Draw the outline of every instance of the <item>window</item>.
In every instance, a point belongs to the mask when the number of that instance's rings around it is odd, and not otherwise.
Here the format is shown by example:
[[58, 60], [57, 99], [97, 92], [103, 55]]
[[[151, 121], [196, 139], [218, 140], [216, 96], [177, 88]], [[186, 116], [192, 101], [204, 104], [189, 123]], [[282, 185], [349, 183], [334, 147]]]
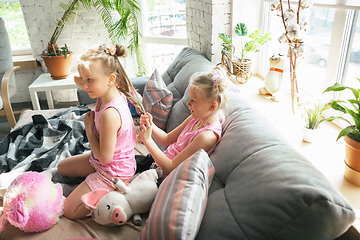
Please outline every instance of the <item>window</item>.
[[13, 55], [26, 54], [31, 53], [31, 48], [26, 28], [20, 3], [19, 1], [0, 1], [0, 15], [4, 19], [11, 45]]
[[[305, 21], [309, 23], [310, 27], [306, 34], [306, 39], [307, 49], [301, 62], [297, 68], [297, 74], [300, 94], [306, 93], [318, 99], [324, 99], [323, 91], [329, 86], [336, 82], [340, 82], [347, 85], [359, 88], [359, 81], [355, 78], [360, 76], [360, 24], [359, 15], [360, 3], [357, 3], [359, 6], [338, 6], [335, 4], [325, 4], [322, 0], [317, 0], [312, 8], [300, 12], [301, 22]], [[274, 12], [270, 12], [270, 6], [271, 2], [263, 1], [264, 11], [265, 12], [263, 22], [268, 22], [267, 26], [264, 25], [266, 31], [272, 33], [273, 40], [267, 45], [267, 49], [263, 53], [262, 58], [269, 59], [263, 54], [268, 54], [281, 48], [286, 55], [287, 49], [286, 44], [280, 44], [277, 40], [280, 35], [284, 32], [284, 28], [281, 17], [277, 16]], [[264, 77], [269, 67], [268, 62], [264, 62], [260, 68], [259, 73]], [[289, 76], [284, 76], [285, 82], [284, 87], [287, 88], [287, 84], [290, 86]], [[344, 94], [351, 94], [351, 92], [344, 91]], [[339, 96], [329, 96], [333, 98]]]
[[[344, 68], [344, 72], [342, 78], [342, 83], [348, 86], [353, 87], [360, 90], [360, 82], [356, 79], [360, 77], [360, 25], [359, 10], [348, 10], [348, 16], [350, 24], [349, 23], [348, 30], [349, 34], [348, 45], [344, 54], [346, 55], [346, 65]], [[342, 91], [339, 96], [340, 99], [344, 99], [353, 98], [353, 95], [351, 91]]]
[[145, 49], [145, 54], [148, 72], [150, 75], [157, 68], [160, 73], [164, 71], [177, 55], [183, 47], [187, 46], [186, 31], [186, 21], [185, 0], [142, 0], [141, 4], [142, 14], [142, 32]]

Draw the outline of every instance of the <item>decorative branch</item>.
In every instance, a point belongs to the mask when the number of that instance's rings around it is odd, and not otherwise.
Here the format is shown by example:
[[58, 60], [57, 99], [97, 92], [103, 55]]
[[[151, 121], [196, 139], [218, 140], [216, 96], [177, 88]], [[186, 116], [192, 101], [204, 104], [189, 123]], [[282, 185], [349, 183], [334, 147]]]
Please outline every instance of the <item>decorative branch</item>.
[[297, 98], [297, 104], [299, 101], [299, 92], [297, 80], [296, 69], [299, 63], [298, 58], [302, 57], [304, 50], [304, 41], [303, 37], [307, 28], [308, 24], [305, 22], [300, 24], [300, 10], [311, 8], [313, 5], [313, 0], [299, 0], [297, 10], [292, 10], [290, 0], [287, 0], [288, 8], [284, 10], [283, 0], [275, 0], [271, 5], [271, 11], [277, 11], [277, 16], [281, 16], [285, 30], [285, 32], [279, 37], [278, 41], [281, 43], [285, 43], [289, 44], [289, 49], [288, 54], [290, 65], [291, 90], [292, 104], [292, 110], [295, 115], [295, 94]]

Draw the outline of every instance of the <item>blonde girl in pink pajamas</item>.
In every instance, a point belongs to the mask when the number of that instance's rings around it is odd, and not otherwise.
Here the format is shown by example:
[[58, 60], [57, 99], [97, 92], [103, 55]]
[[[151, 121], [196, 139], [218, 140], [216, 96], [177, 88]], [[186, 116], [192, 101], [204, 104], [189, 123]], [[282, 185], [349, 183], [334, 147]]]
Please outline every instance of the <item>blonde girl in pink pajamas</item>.
[[118, 44], [114, 47], [110, 47], [103, 45], [97, 48], [88, 50], [88, 52], [81, 56], [78, 66], [79, 77], [74, 78], [77, 85], [88, 93], [91, 98], [97, 98], [95, 111], [88, 112], [84, 118], [84, 122], [87, 136], [92, 152], [70, 157], [60, 162], [58, 166], [58, 171], [60, 175], [70, 177], [83, 177], [86, 179], [75, 188], [73, 192], [66, 198], [64, 206], [64, 216], [72, 220], [84, 218], [90, 211], [86, 208], [81, 200], [81, 196], [91, 191], [99, 189], [115, 190], [116, 186], [112, 183], [111, 179], [117, 177], [121, 179], [125, 182], [129, 181], [136, 171], [136, 162], [134, 156], [134, 148], [136, 141], [136, 134], [130, 111], [127, 104], [128, 97], [138, 109], [143, 112], [143, 107], [138, 104], [132, 97], [130, 92], [136, 92], [129, 79], [118, 58], [126, 56], [126, 50], [124, 46]]
[[[220, 111], [225, 105], [227, 99], [228, 79], [218, 71], [214, 70], [213, 71], [200, 73], [193, 75], [189, 84], [189, 100], [187, 104], [189, 108], [191, 115], [180, 124], [179, 126], [169, 133], [166, 133], [155, 125], [152, 120], [152, 116], [148, 113], [141, 115], [140, 122], [142, 129], [141, 134], [141, 138], [150, 153], [151, 157], [161, 169], [167, 175], [180, 164], [201, 148], [210, 154], [220, 140], [222, 131], [219, 116]], [[169, 147], [163, 153], [154, 141], [153, 137], [160, 145]], [[143, 161], [149, 161], [148, 157]]]

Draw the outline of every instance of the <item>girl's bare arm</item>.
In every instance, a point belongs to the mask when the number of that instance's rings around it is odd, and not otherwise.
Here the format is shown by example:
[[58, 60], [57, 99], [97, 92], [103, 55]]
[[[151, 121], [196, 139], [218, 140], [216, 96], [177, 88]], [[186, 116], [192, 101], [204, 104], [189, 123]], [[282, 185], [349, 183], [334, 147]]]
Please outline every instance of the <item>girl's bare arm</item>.
[[204, 131], [196, 136], [191, 143], [172, 160], [171, 160], [161, 151], [153, 140], [149, 137], [144, 143], [145, 145], [157, 164], [159, 165], [166, 174], [168, 174], [180, 164], [200, 149], [204, 149], [206, 152], [211, 150], [215, 145], [217, 141], [217, 137], [214, 132], [210, 131]]
[[[150, 119], [150, 121], [152, 125], [152, 135], [155, 140], [161, 145], [164, 146], [168, 146], [176, 142], [178, 137], [187, 124], [189, 123], [192, 118], [192, 116], [190, 116], [182, 122], [179, 126], [169, 133], [167, 133], [161, 129], [159, 128], [152, 122], [152, 118], [151, 114], [147, 113], [148, 119]], [[145, 122], [144, 117], [143, 115], [143, 121], [141, 120], [140, 124], [146, 124], [146, 120]]]
[[121, 127], [121, 117], [116, 109], [112, 108], [108, 108], [102, 113], [100, 121], [101, 122], [100, 127], [100, 139], [98, 139], [93, 131], [89, 134], [87, 133], [88, 138], [90, 145], [92, 151], [99, 161], [103, 163], [107, 163], [112, 160], [115, 148], [117, 135], [118, 132]]

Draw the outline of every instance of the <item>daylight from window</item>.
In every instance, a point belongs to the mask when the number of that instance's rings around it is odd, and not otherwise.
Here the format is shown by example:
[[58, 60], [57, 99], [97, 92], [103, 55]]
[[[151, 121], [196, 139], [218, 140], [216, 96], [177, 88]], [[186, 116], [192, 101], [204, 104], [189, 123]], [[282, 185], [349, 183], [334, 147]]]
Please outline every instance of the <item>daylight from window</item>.
[[147, 61], [148, 74], [151, 74], [156, 68], [162, 74], [182, 49], [186, 46], [186, 11], [185, 0], [142, 0], [142, 32], [145, 48], [145, 54]]
[[149, 36], [165, 36], [182, 37], [186, 37], [186, 21], [185, 0], [172, 0], [168, 1], [164, 0], [147, 0], [143, 2], [142, 8], [143, 18], [143, 27], [144, 31], [143, 34]]
[[[354, 23], [352, 30], [354, 33], [352, 39], [350, 39], [351, 44], [347, 53], [347, 62], [348, 60], [347, 70], [345, 74], [344, 78], [342, 81], [345, 85], [353, 87], [357, 89], [360, 89], [360, 82], [356, 79], [360, 77], [360, 24], [359, 11], [353, 11]], [[353, 98], [353, 95], [351, 91], [343, 91], [340, 96], [341, 99], [344, 99]]]
[[[300, 92], [305, 91], [309, 94], [315, 97], [319, 97], [324, 90], [324, 81], [328, 55], [333, 22], [334, 20], [334, 10], [333, 9], [313, 7], [311, 10], [302, 11], [301, 22], [305, 21], [309, 23], [310, 27], [307, 33], [306, 39], [307, 47], [306, 51], [297, 68], [297, 75]], [[284, 26], [281, 18], [272, 12], [269, 15], [270, 20], [269, 29], [269, 33], [271, 31], [273, 40], [269, 43], [269, 47], [274, 50], [271, 52], [280, 51], [285, 55], [287, 55], [288, 47], [286, 44], [281, 44], [276, 40], [284, 33]], [[284, 82], [284, 88], [290, 88], [290, 80]], [[287, 79], [289, 74], [284, 77]]]
[[[335, 82], [329, 82], [326, 76], [326, 72], [333, 69], [328, 68], [329, 61], [342, 60], [344, 64], [339, 67], [339, 71], [344, 73], [339, 77], [334, 77], [333, 81], [337, 81], [353, 87], [359, 87], [359, 83], [356, 77], [360, 77], [360, 25], [358, 16], [358, 11], [352, 10], [347, 10], [347, 14], [354, 15], [354, 21], [349, 23], [349, 30], [344, 32], [351, 37], [345, 39], [343, 43], [335, 43], [335, 48], [341, 48], [342, 45], [349, 46], [347, 50], [342, 50], [336, 59], [329, 59], [329, 55], [331, 40], [333, 34], [339, 34], [339, 29], [334, 29], [334, 22], [337, 12], [337, 8], [328, 8], [315, 6], [308, 10], [301, 11], [300, 17], [302, 22], [306, 21], [311, 26], [306, 33], [305, 39], [307, 47], [302, 59], [297, 67], [297, 75], [300, 94], [304, 92], [317, 99], [321, 99], [324, 89]], [[273, 41], [269, 42], [267, 52], [272, 52], [281, 51], [287, 56], [288, 45], [280, 44], [277, 40], [282, 34], [284, 30], [282, 19], [273, 12], [269, 12], [269, 18], [268, 31], [272, 33]], [[290, 89], [290, 81], [284, 80], [284, 89]], [[288, 72], [283, 79], [289, 79]], [[348, 94], [352, 94], [350, 91]]]
[[20, 2], [0, 2], [0, 16], [4, 19], [11, 45], [12, 50], [18, 50], [29, 49], [31, 48], [30, 44], [22, 11], [21, 7]]

